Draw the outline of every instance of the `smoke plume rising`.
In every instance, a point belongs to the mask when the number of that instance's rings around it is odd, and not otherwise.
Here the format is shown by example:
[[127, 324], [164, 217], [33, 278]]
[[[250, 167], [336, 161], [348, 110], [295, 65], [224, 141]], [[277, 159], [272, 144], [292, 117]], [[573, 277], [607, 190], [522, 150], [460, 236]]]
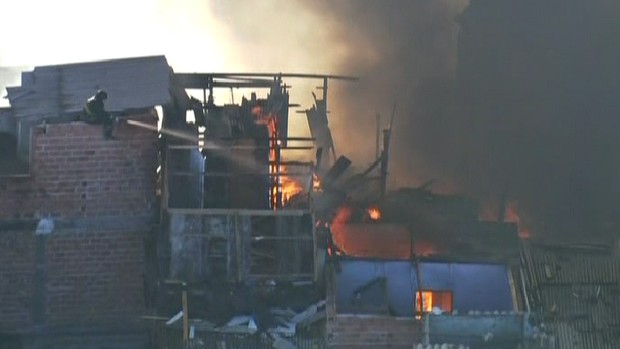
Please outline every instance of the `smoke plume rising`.
[[436, 189], [465, 192], [497, 207], [504, 198], [511, 202], [535, 236], [593, 239], [614, 234], [620, 226], [620, 183], [619, 179], [620, 139], [616, 134], [620, 124], [620, 68], [620, 6], [617, 2], [576, 0], [543, 2], [502, 0], [461, 2], [416, 0], [412, 1], [318, 1], [306, 6], [328, 19], [334, 49], [343, 52], [337, 71], [361, 75], [363, 81], [357, 85], [333, 89], [331, 122], [339, 150], [353, 156], [356, 161], [374, 157], [374, 115], [378, 110], [387, 120], [393, 102], [398, 104], [393, 136], [390, 170], [394, 185], [417, 184], [430, 179], [438, 180]]
[[[354, 84], [333, 82], [330, 86], [330, 121], [339, 154], [350, 155], [359, 168], [372, 161], [375, 154], [375, 113], [381, 113], [384, 127], [396, 102], [390, 169], [392, 187], [419, 184], [435, 178], [434, 190], [468, 193], [498, 207], [503, 197], [510, 201], [535, 235], [589, 236], [618, 231], [620, 223], [619, 145], [620, 103], [620, 2], [607, 0], [433, 0], [201, 1], [143, 0], [130, 2], [115, 0], [97, 10], [110, 23], [92, 27], [88, 8], [76, 0], [49, 2], [26, 0], [3, 5], [7, 27], [20, 27], [24, 13], [44, 31], [21, 31], [4, 37], [0, 55], [0, 66], [54, 64], [164, 53], [176, 71], [290, 71], [357, 75], [363, 80]], [[293, 96], [292, 101], [307, 107], [309, 98]], [[295, 83], [291, 94], [308, 89]], [[303, 117], [291, 121], [300, 125]]]
[[[450, 147], [450, 137], [443, 133], [452, 131], [447, 128], [443, 120], [449, 98], [453, 92], [450, 84], [455, 76], [458, 32], [458, 26], [455, 19], [466, 5], [465, 1], [440, 0], [436, 1], [377, 1], [363, 0], [359, 1], [317, 1], [308, 5], [311, 10], [324, 16], [332, 34], [330, 44], [324, 51], [337, 50], [342, 52], [334, 68], [337, 72], [360, 76], [361, 82], [351, 85], [332, 84], [333, 97], [330, 103], [332, 129], [336, 135], [337, 149], [353, 158], [357, 164], [370, 162], [375, 153], [374, 135], [376, 128], [376, 112], [381, 114], [383, 127], [388, 127], [394, 103], [396, 103], [396, 115], [393, 132], [391, 173], [393, 185], [410, 185], [424, 181], [437, 174], [434, 162]], [[440, 137], [443, 141], [432, 141]]]

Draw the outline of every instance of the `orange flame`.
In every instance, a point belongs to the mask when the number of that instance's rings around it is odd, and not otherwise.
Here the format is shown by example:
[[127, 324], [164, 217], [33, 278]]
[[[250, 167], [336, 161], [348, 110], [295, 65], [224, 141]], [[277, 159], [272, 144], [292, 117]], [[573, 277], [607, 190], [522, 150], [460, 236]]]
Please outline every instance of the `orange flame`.
[[[301, 184], [290, 177], [286, 176], [281, 176], [281, 182], [282, 186], [281, 190], [282, 194], [282, 203], [286, 203], [294, 197], [299, 194], [303, 192], [304, 188]], [[281, 166], [280, 171], [286, 173], [287, 171], [285, 166]]]
[[274, 113], [265, 114], [261, 106], [256, 106], [252, 108], [251, 112], [254, 117], [257, 124], [267, 125], [270, 139], [269, 144], [269, 157], [270, 163], [269, 168], [269, 172], [271, 176], [270, 202], [273, 209], [279, 208], [280, 200], [282, 205], [286, 204], [289, 201], [304, 190], [303, 185], [291, 177], [280, 174], [288, 172], [286, 166], [278, 164], [281, 160], [278, 148], [280, 145], [278, 130], [277, 117]]
[[317, 174], [315, 173], [313, 173], [313, 189], [315, 192], [322, 191], [322, 185], [320, 180]]
[[[432, 311], [433, 305], [433, 292], [429, 291], [422, 291], [420, 292], [416, 292], [416, 297], [417, 309], [419, 309], [423, 312], [429, 313]], [[422, 297], [420, 299], [420, 293]]]
[[376, 221], [378, 221], [380, 218], [381, 220], [381, 212], [378, 207], [374, 206], [367, 209], [367, 212], [371, 220]]
[[524, 239], [529, 239], [531, 236], [529, 229], [526, 227], [518, 213], [518, 211], [515, 202], [510, 202], [507, 207], [505, 221], [508, 222], [517, 224], [519, 236]]
[[[383, 222], [379, 223], [355, 223], [353, 207], [346, 206], [341, 206], [337, 211], [331, 223], [332, 240], [335, 246], [346, 255], [359, 257], [405, 259], [411, 258], [411, 235], [406, 227], [396, 224], [392, 224]], [[415, 241], [413, 248], [415, 255], [429, 256], [438, 253], [430, 242], [424, 241]]]

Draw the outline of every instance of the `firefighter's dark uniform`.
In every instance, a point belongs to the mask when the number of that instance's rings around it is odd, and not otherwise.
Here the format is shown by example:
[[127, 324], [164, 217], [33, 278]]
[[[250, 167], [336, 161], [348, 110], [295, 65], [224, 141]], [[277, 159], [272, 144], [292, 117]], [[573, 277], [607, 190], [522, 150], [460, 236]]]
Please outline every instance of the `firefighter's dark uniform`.
[[105, 111], [104, 105], [104, 101], [107, 97], [107, 93], [100, 91], [95, 95], [89, 98], [83, 110], [82, 120], [90, 124], [103, 124], [103, 133], [105, 139], [112, 139], [113, 123], [113, 118], [110, 114]]

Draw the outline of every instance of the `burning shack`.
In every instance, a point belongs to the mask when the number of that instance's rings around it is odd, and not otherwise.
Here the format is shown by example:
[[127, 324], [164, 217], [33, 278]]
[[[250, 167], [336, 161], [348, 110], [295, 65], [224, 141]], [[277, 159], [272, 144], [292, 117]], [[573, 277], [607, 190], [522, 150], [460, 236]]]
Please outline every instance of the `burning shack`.
[[[363, 172], [354, 171], [347, 156], [338, 156], [328, 124], [328, 82], [351, 78], [329, 75], [249, 73], [175, 73], [162, 55], [34, 68], [22, 76], [22, 86], [7, 89], [11, 107], [0, 110], [0, 189], [1, 277], [0, 338], [19, 348], [40, 348], [43, 342], [94, 348], [102, 338], [113, 347], [145, 342], [146, 332], [152, 347], [225, 347], [246, 346], [289, 348], [296, 346], [343, 348], [376, 347], [407, 348], [441, 344], [475, 348], [545, 347], [530, 316], [530, 280], [523, 275], [523, 261], [516, 224], [479, 221], [477, 202], [459, 195], [437, 195], [426, 187], [387, 191], [390, 130], [384, 130], [383, 149], [378, 149], [375, 161]], [[117, 140], [102, 140], [99, 127], [76, 121], [86, 98], [102, 88], [109, 92], [108, 110], [118, 118]], [[311, 107], [298, 111], [306, 116], [310, 137], [295, 135], [290, 124], [290, 81], [312, 79], [321, 85]], [[247, 92], [236, 103], [218, 104], [222, 92], [235, 90]]]
[[[154, 287], [156, 314], [167, 319], [184, 313], [183, 336], [188, 343], [190, 327], [197, 333], [195, 339], [222, 342], [231, 341], [234, 335], [269, 334], [268, 338], [253, 336], [243, 340], [258, 340], [269, 344], [287, 341], [280, 336], [298, 338], [314, 330], [310, 340], [321, 346], [324, 341], [324, 326], [309, 326], [321, 323], [325, 298], [324, 277], [327, 236], [317, 231], [315, 201], [320, 179], [328, 175], [335, 158], [335, 151], [327, 123], [327, 93], [329, 80], [351, 80], [339, 76], [297, 74], [191, 73], [175, 73], [174, 85], [188, 92], [183, 107], [163, 108], [161, 162], [161, 228], [155, 243], [158, 274]], [[305, 110], [311, 137], [295, 136], [289, 126], [289, 109], [293, 107], [285, 79], [314, 79], [322, 82], [322, 99], [314, 95], [314, 106]], [[218, 105], [215, 97], [221, 89], [249, 89], [250, 93], [237, 103]]]

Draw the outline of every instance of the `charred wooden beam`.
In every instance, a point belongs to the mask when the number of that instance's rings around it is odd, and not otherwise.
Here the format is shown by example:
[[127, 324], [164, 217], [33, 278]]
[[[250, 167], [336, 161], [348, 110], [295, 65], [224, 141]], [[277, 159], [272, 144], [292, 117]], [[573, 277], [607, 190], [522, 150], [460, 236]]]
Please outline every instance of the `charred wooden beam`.
[[322, 179], [322, 183], [325, 189], [333, 186], [334, 182], [347, 170], [351, 164], [351, 160], [344, 156], [340, 156], [329, 170]]

